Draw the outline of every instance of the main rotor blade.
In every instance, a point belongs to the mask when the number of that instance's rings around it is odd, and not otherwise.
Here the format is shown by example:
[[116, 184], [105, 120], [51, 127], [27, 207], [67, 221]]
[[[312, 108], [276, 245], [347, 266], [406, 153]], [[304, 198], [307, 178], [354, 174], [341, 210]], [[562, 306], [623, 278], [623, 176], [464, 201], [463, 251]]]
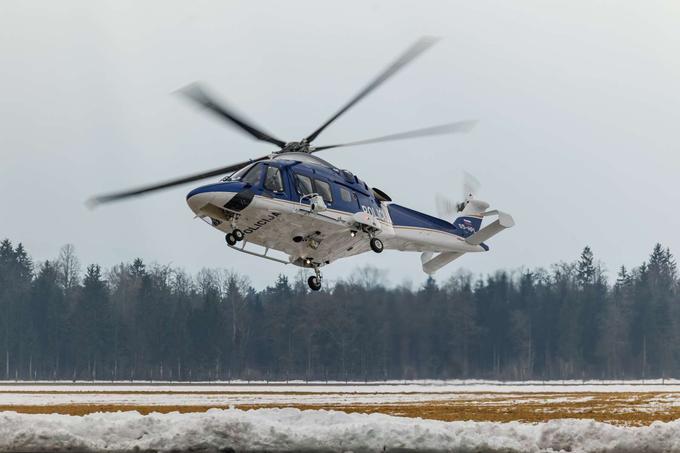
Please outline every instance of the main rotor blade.
[[464, 133], [470, 131], [475, 125], [477, 121], [473, 120], [466, 120], [452, 123], [404, 132], [384, 136], [375, 138], [357, 141], [347, 143], [314, 147], [312, 151], [313, 152], [334, 148], [358, 145], [375, 143], [408, 139], [427, 136], [439, 135], [457, 133]]
[[88, 200], [87, 204], [92, 207], [102, 203], [106, 203], [140, 195], [155, 191], [169, 188], [187, 183], [236, 171], [252, 163], [267, 159], [268, 155], [259, 158], [220, 168], [160, 183], [136, 188], [104, 195], [96, 196]]
[[403, 67], [409, 63], [435, 43], [438, 39], [431, 37], [423, 37], [418, 40], [381, 73], [370, 83], [353, 98], [335, 114], [315, 131], [306, 138], [307, 142], [310, 143], [329, 125], [345, 112], [384, 82]]
[[207, 94], [205, 90], [197, 83], [193, 83], [179, 90], [179, 92], [186, 96], [190, 99], [224, 119], [230, 122], [256, 139], [271, 143], [283, 148], [286, 143], [266, 133], [243, 118], [230, 109], [223, 103], [220, 104]]

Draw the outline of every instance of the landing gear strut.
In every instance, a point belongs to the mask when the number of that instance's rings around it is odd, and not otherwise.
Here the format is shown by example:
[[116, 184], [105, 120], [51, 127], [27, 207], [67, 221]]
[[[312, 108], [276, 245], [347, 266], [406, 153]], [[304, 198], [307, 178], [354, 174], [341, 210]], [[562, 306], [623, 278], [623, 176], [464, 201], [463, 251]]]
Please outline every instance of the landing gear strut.
[[311, 276], [310, 276], [308, 280], [308, 284], [311, 290], [315, 291], [319, 291], [321, 288], [321, 278], [322, 280], [321, 274], [318, 267], [314, 267], [315, 273], [317, 275]]
[[370, 239], [370, 246], [372, 250], [376, 253], [380, 253], [384, 250], [384, 246], [381, 240], [377, 238], [374, 237]]

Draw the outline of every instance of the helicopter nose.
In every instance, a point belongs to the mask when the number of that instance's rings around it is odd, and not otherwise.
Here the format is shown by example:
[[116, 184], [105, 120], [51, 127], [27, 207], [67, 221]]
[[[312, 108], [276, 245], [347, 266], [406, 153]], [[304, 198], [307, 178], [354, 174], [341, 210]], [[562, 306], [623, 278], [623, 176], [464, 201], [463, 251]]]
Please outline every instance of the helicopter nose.
[[188, 204], [190, 208], [194, 213], [198, 215], [200, 210], [209, 203], [211, 202], [215, 195], [215, 193], [209, 190], [208, 186], [202, 186], [195, 189], [188, 193], [186, 199]]
[[243, 189], [243, 185], [231, 182], [210, 184], [196, 188], [187, 194], [187, 203], [192, 210], [197, 215], [204, 215], [200, 212], [208, 203], [218, 206], [225, 206], [231, 199], [235, 197], [240, 190]]

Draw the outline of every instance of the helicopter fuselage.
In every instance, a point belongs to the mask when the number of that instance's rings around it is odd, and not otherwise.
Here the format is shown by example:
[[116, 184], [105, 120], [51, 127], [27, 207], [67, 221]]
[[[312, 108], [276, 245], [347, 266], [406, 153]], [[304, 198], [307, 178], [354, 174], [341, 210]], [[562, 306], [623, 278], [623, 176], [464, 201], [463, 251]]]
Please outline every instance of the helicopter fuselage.
[[[463, 223], [459, 225], [392, 203], [384, 193], [369, 186], [350, 172], [338, 169], [318, 158], [306, 155], [302, 161], [287, 156], [255, 163], [220, 182], [195, 188], [187, 196], [187, 202], [195, 214], [217, 229], [227, 234], [239, 228], [244, 234], [243, 244], [230, 244], [234, 249], [283, 262], [288, 262], [304, 267], [321, 267], [338, 259], [370, 251], [370, 239], [377, 236], [386, 248], [403, 251], [468, 253], [489, 250], [485, 244], [472, 244], [466, 241], [475, 230]], [[285, 258], [274, 258], [270, 251], [283, 252]], [[248, 245], [261, 246], [265, 251], [253, 251]]]

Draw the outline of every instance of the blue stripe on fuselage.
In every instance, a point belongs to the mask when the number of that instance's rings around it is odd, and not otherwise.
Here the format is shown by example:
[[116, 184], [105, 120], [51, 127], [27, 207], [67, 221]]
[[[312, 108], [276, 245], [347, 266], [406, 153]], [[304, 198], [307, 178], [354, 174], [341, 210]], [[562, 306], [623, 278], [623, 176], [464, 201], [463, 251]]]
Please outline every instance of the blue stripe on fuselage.
[[440, 230], [453, 233], [456, 229], [452, 224], [442, 219], [431, 216], [397, 204], [392, 203], [388, 205], [388, 209], [392, 221], [395, 226], [407, 226]]
[[187, 200], [193, 196], [201, 193], [214, 192], [238, 192], [242, 190], [245, 186], [245, 184], [240, 182], [234, 181], [229, 182], [220, 182], [201, 186], [189, 192], [186, 197]]
[[461, 231], [452, 224], [446, 221], [408, 208], [393, 203], [388, 205], [389, 213], [394, 226], [404, 226], [431, 229], [446, 232], [452, 234], [461, 235]]

